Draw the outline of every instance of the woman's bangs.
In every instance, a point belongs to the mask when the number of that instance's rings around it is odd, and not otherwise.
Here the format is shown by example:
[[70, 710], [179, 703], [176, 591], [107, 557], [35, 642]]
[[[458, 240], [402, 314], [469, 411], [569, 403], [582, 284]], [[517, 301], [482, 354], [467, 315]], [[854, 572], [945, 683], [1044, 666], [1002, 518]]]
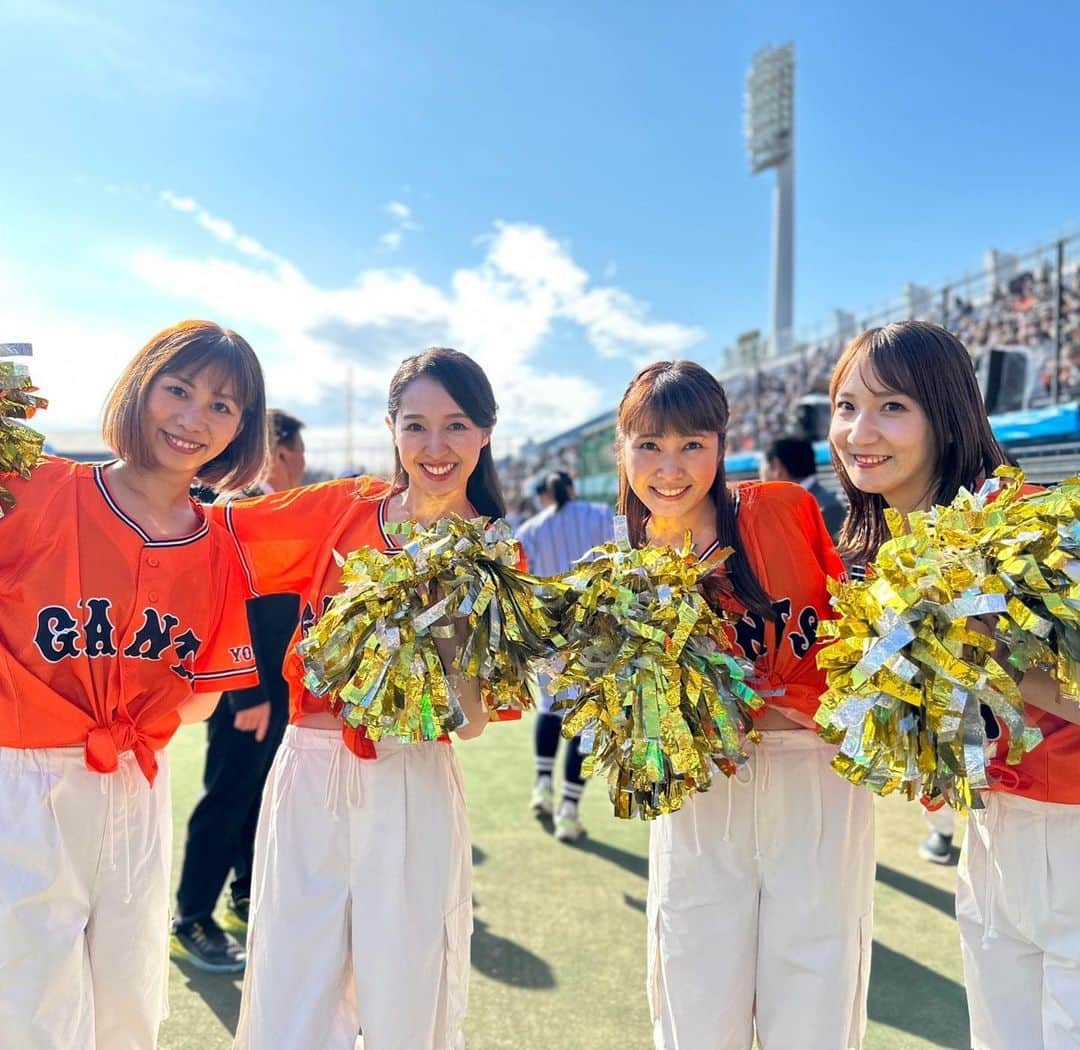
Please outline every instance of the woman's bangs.
[[[883, 338], [881, 334], [871, 345], [860, 366], [869, 365], [879, 382], [883, 385], [883, 389], [872, 391], [876, 394], [891, 392], [900, 393], [912, 398], [921, 404], [923, 400], [908, 357], [900, 346], [890, 339]], [[863, 381], [870, 388], [867, 374], [862, 374]]]
[[848, 377], [855, 372], [869, 391], [876, 396], [891, 392], [903, 394], [921, 401], [911, 368], [904, 354], [886, 335], [884, 329], [879, 329], [868, 338], [861, 338], [847, 349], [838, 362], [830, 384], [830, 399], [835, 407], [836, 398]]
[[190, 378], [205, 370], [209, 370], [209, 377], [215, 388], [223, 392], [228, 390], [242, 411], [246, 412], [254, 402], [261, 382], [253, 367], [252, 354], [230, 340], [220, 339], [214, 341], [196, 340], [180, 350], [156, 371], [155, 376], [167, 370]]
[[672, 433], [683, 435], [722, 433], [726, 425], [726, 415], [722, 402], [713, 397], [699, 396], [699, 392], [687, 390], [673, 383], [659, 383], [624, 411], [620, 429], [625, 433], [662, 435]]

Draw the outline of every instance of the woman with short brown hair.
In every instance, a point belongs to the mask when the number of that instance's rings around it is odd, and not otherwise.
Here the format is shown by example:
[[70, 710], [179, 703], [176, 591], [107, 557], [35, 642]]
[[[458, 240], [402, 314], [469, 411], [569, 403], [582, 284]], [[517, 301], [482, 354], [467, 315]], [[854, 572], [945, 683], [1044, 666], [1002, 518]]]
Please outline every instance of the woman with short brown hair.
[[232, 540], [188, 495], [193, 480], [242, 484], [257, 477], [265, 458], [265, 400], [259, 361], [241, 337], [207, 321], [187, 321], [159, 333], [141, 349], [115, 385], [105, 411], [105, 438], [119, 458], [106, 464], [82, 464], [49, 457], [27, 478], [2, 478], [17, 503], [0, 521], [0, 968], [0, 1041], [13, 1047], [153, 1048], [165, 1009], [171, 822], [168, 769], [163, 750], [181, 722], [205, 718], [221, 691], [257, 682], [245, 615], [247, 588]]

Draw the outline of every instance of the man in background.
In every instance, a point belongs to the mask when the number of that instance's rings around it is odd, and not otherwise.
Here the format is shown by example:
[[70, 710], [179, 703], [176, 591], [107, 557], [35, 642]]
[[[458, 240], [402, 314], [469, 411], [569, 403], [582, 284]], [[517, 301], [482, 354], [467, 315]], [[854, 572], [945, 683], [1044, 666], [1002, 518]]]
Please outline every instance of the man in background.
[[[263, 785], [288, 721], [288, 688], [281, 674], [287, 646], [299, 618], [299, 596], [278, 593], [250, 600], [247, 612], [261, 684], [250, 689], [225, 693], [207, 723], [207, 746], [203, 794], [190, 816], [170, 946], [171, 955], [209, 973], [234, 973], [245, 969], [244, 946], [230, 933], [246, 936], [255, 833]], [[301, 421], [277, 408], [267, 413], [272, 446], [266, 474], [254, 488], [235, 495], [256, 496], [302, 485], [306, 463]], [[230, 869], [234, 875], [224, 916], [224, 928], [216, 922], [213, 914]]]
[[838, 539], [846, 514], [846, 509], [839, 499], [821, 485], [817, 478], [813, 445], [806, 439], [794, 436], [783, 436], [772, 441], [763, 454], [761, 465], [761, 480], [766, 481], [786, 481], [800, 485], [813, 495], [820, 507], [828, 530], [834, 540]]
[[[546, 475], [535, 491], [543, 509], [518, 527], [517, 536], [524, 549], [530, 572], [539, 577], [554, 576], [568, 571], [574, 561], [592, 547], [613, 538], [613, 515], [608, 507], [576, 499], [572, 477], [562, 470]], [[562, 713], [551, 711], [552, 701], [545, 677], [541, 676], [534, 742], [536, 777], [530, 806], [538, 818], [553, 818], [555, 836], [559, 841], [574, 842], [586, 833], [579, 814], [579, 802], [585, 786], [581, 771], [583, 757], [579, 749], [580, 738], [576, 737], [567, 744], [560, 804], [555, 811], [553, 778], [562, 725]]]

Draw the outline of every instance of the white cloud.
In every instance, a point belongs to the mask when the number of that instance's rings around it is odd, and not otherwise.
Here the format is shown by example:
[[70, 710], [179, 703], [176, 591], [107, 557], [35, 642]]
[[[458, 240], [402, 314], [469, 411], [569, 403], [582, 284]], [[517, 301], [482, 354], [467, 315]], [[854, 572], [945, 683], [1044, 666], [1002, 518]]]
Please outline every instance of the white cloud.
[[[178, 314], [209, 316], [242, 332], [255, 347], [264, 366], [271, 401], [306, 416], [323, 464], [332, 469], [342, 464], [346, 376], [352, 374], [356, 455], [375, 464], [386, 440], [382, 422], [388, 380], [403, 357], [433, 343], [458, 346], [476, 359], [491, 379], [501, 411], [495, 446], [499, 452], [570, 427], [610, 406], [625, 376], [607, 387], [584, 376], [590, 358], [623, 358], [630, 367], [645, 360], [684, 354], [705, 336], [700, 329], [651, 318], [649, 307], [622, 288], [595, 284], [566, 247], [540, 225], [497, 222], [480, 242], [477, 261], [454, 271], [445, 285], [435, 285], [404, 267], [366, 270], [348, 283], [328, 287], [312, 281], [297, 264], [281, 257], [190, 197], [166, 192], [160, 199], [179, 214], [187, 215], [211, 237], [204, 253], [146, 246], [131, 253], [126, 264], [140, 287], [154, 290], [162, 303], [176, 302]], [[55, 403], [55, 418], [70, 426], [94, 426], [108, 386], [149, 333], [83, 321], [59, 322], [45, 306], [34, 308], [24, 290], [6, 286], [0, 269], [0, 315], [10, 320], [4, 335], [33, 340], [40, 351], [39, 382]], [[554, 326], [560, 325], [560, 346], [579, 333], [579, 359], [555, 362], [546, 351]]]
[[401, 246], [406, 232], [414, 232], [421, 228], [413, 218], [412, 211], [408, 205], [398, 200], [392, 200], [385, 205], [385, 211], [395, 219], [396, 223], [394, 228], [380, 236], [379, 241], [380, 246], [389, 251], [397, 251]]
[[160, 194], [161, 200], [176, 211], [194, 215], [198, 224], [213, 235], [217, 240], [233, 247], [243, 254], [266, 260], [275, 260], [275, 257], [253, 238], [239, 233], [230, 221], [210, 215], [191, 197], [180, 197], [166, 190]]

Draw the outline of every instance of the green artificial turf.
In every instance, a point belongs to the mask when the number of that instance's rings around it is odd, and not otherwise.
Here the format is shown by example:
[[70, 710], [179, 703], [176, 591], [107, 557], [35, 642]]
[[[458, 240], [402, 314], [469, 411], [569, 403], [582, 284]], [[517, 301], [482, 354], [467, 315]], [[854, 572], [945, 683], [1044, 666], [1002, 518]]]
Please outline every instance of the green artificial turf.
[[[456, 745], [466, 776], [474, 846], [475, 935], [467, 1037], [470, 1050], [643, 1050], [651, 1047], [644, 991], [647, 827], [610, 817], [605, 785], [597, 782], [586, 791], [582, 812], [590, 833], [580, 848], [561, 845], [527, 811], [532, 778], [530, 719], [491, 727], [479, 740]], [[917, 858], [917, 847], [928, 832], [917, 806], [894, 799], [877, 801], [878, 871], [874, 954], [869, 1007], [868, 1050], [967, 1046], [967, 1025], [958, 942], [952, 911], [955, 868], [930, 865]], [[217, 1050], [229, 1047], [239, 1007], [239, 979], [205, 974], [174, 962], [170, 979], [171, 1016], [161, 1029], [162, 1050]], [[170, 747], [176, 824], [174, 876], [178, 873], [187, 817], [200, 791], [204, 729], [196, 726], [182, 731]]]

